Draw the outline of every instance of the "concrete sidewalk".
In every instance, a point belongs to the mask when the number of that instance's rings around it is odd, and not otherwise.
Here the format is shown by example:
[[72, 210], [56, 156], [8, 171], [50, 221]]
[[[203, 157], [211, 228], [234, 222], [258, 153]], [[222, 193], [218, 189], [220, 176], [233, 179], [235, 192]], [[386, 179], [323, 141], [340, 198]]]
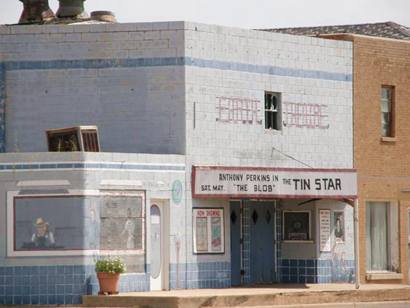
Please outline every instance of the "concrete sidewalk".
[[282, 305], [266, 306], [262, 306], [244, 307], [246, 306], [238, 307], [240, 306], [234, 307], [220, 307], [223, 308], [410, 308], [410, 301], [400, 301], [398, 302], [382, 302], [360, 303], [350, 303], [328, 304], [320, 304], [298, 305]]
[[331, 307], [330, 304], [339, 304], [343, 303], [348, 306], [334, 306], [338, 307], [366, 307], [356, 305], [357, 303], [380, 302], [386, 307], [386, 302], [397, 302], [410, 301], [410, 285], [390, 285], [374, 284], [364, 285], [358, 290], [351, 284], [323, 284], [295, 285], [286, 284], [282, 285], [275, 285], [241, 288], [213, 289], [200, 289], [144, 292], [126, 293], [113, 296], [83, 296], [84, 305], [90, 307], [122, 307], [179, 308], [217, 307], [221, 308], [230, 307], [253, 308], [261, 306], [265, 308], [274, 307], [280, 307], [280, 305], [297, 305], [293, 307], [301, 307], [308, 304], [321, 304], [326, 303], [326, 307]]

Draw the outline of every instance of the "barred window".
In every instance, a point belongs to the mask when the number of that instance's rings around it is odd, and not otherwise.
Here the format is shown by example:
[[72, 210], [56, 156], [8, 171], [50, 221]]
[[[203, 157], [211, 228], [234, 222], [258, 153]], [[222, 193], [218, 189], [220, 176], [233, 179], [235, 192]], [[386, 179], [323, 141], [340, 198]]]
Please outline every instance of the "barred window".
[[265, 92], [265, 129], [280, 130], [281, 130], [281, 95], [280, 93], [270, 92]]

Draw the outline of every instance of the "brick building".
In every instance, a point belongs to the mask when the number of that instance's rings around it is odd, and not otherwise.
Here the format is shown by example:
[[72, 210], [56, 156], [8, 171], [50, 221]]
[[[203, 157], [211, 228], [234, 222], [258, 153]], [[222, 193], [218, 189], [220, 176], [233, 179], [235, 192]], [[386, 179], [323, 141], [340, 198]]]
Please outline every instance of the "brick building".
[[358, 190], [360, 213], [360, 279], [362, 283], [409, 283], [409, 223], [410, 153], [410, 114], [408, 105], [410, 98], [410, 28], [390, 22], [372, 24], [284, 29], [275, 29], [271, 31], [300, 35], [309, 35], [339, 40], [349, 41], [353, 42], [354, 128], [354, 165], [358, 173]]

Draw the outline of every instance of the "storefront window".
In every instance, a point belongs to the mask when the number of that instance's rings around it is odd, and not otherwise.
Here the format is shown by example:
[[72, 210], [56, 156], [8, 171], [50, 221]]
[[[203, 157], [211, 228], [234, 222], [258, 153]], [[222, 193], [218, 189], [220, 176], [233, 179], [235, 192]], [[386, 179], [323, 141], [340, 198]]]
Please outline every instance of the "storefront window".
[[366, 205], [366, 226], [367, 264], [367, 271], [386, 271], [390, 270], [388, 257], [388, 212], [389, 202], [368, 202]]
[[367, 261], [367, 271], [370, 272], [386, 271], [393, 272], [401, 272], [400, 259], [400, 252], [399, 245], [400, 241], [399, 226], [399, 208], [398, 203], [394, 201], [378, 201], [366, 202], [366, 249], [367, 253], [366, 257]]
[[8, 256], [57, 256], [95, 254], [115, 254], [123, 257], [125, 262], [132, 261], [129, 265], [129, 271], [140, 272], [144, 270], [144, 258], [145, 250], [144, 246], [145, 226], [144, 200], [141, 193], [129, 194], [116, 193], [108, 194], [82, 195], [31, 195], [21, 196], [13, 192], [9, 194], [16, 194], [8, 204], [9, 218], [9, 226], [8, 231], [13, 240], [8, 246]]
[[410, 245], [410, 209], [408, 212], [408, 242]]
[[311, 240], [310, 228], [310, 211], [284, 211], [283, 215], [284, 225], [284, 241], [306, 241]]

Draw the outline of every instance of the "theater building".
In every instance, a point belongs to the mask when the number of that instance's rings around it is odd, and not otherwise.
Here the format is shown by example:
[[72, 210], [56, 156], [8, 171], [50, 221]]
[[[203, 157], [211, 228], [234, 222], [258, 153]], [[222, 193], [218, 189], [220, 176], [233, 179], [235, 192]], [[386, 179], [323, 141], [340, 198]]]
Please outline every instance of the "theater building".
[[[0, 206], [0, 293], [0, 303], [79, 304], [81, 295], [96, 293], [98, 288], [93, 266], [96, 258], [106, 255], [119, 255], [127, 261], [128, 272], [121, 277], [121, 291], [161, 290], [187, 288], [214, 288], [257, 284], [355, 282], [353, 202], [357, 195], [356, 173], [353, 168], [352, 109], [352, 43], [184, 22], [157, 23], [0, 26], [0, 101], [1, 105]], [[98, 127], [101, 152], [48, 152], [46, 133], [48, 129], [93, 125]]]

